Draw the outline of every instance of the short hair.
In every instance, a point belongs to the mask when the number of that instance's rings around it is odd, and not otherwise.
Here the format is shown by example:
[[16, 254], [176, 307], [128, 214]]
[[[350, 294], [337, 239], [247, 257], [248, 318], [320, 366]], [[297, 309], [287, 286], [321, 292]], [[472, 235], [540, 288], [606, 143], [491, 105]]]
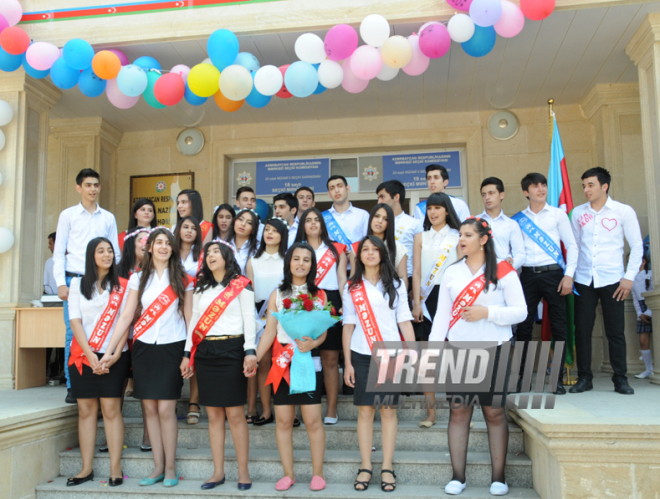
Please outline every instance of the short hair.
[[311, 193], [312, 195], [312, 199], [315, 200], [315, 194], [313, 190], [309, 187], [305, 186], [302, 186], [295, 191], [294, 196], [297, 200], [297, 196], [299, 192], [303, 191], [307, 191]]
[[100, 182], [100, 176], [98, 172], [94, 170], [89, 168], [85, 168], [80, 171], [76, 177], [76, 184], [82, 186], [82, 184], [85, 178], [90, 178], [90, 177], [98, 179]]
[[241, 194], [245, 192], [250, 192], [256, 195], [254, 190], [251, 187], [247, 186], [242, 186], [244, 187], [240, 187], [236, 192], [236, 200], [238, 200], [239, 199]]
[[607, 184], [608, 186], [606, 193], [609, 193], [609, 189], [611, 185], [611, 175], [608, 170], [601, 167], [595, 167], [589, 169], [585, 171], [581, 177], [582, 180], [593, 176], [597, 177], [598, 181], [600, 185]]
[[427, 174], [432, 171], [440, 171], [442, 176], [443, 180], [449, 180], [449, 175], [447, 169], [443, 166], [436, 164], [429, 164], [425, 169]]
[[499, 193], [503, 193], [505, 190], [502, 180], [496, 177], [488, 177], [482, 181], [480, 188], [480, 190], [484, 188], [485, 186], [490, 185], [494, 185], [498, 191]]
[[391, 181], [386, 181], [379, 184], [376, 190], [376, 194], [384, 189], [390, 196], [393, 199], [395, 195], [399, 194], [399, 202], [402, 206], [405, 200], [406, 193], [404, 184], [398, 180], [389, 180]]
[[299, 205], [298, 200], [294, 195], [288, 192], [284, 192], [286, 193], [281, 193], [276, 195], [273, 199], [273, 205], [277, 201], [284, 200], [291, 210], [294, 208], [297, 210]]
[[331, 181], [338, 180], [342, 180], [345, 186], [348, 186], [348, 183], [345, 177], [341, 175], [333, 175], [327, 180], [326, 184], [326, 188], [328, 188]]
[[49, 234], [47, 238], [50, 239], [52, 239], [55, 243], [56, 239], [56, 232], [53, 232]]
[[528, 173], [521, 181], [521, 186], [523, 191], [528, 191], [530, 186], [530, 185], [534, 185], [539, 184], [547, 185], [547, 178], [543, 174], [534, 172], [535, 173]]

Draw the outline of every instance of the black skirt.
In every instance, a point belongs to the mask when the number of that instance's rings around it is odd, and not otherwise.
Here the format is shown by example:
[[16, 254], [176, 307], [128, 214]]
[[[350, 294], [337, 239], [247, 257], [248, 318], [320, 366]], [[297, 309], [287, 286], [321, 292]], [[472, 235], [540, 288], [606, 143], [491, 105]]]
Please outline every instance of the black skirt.
[[[320, 350], [328, 350], [339, 351], [343, 350], [342, 341], [342, 322], [340, 321], [327, 330], [326, 340], [317, 348]], [[327, 301], [332, 303], [337, 312], [342, 308], [342, 303], [340, 291], [331, 291], [325, 290]]]
[[[69, 368], [72, 394], [75, 398], [84, 399], [111, 398], [119, 398], [123, 397], [124, 383], [130, 368], [130, 351], [122, 352], [118, 361], [110, 367], [109, 373], [101, 375], [94, 374], [91, 368], [87, 365], [83, 364], [82, 376], [74, 365]], [[105, 354], [97, 353], [99, 361]]]
[[183, 379], [180, 369], [185, 345], [185, 341], [181, 341], [167, 344], [147, 344], [138, 340], [134, 342], [132, 353], [132, 361], [134, 376], [134, 398], [145, 400], [178, 400], [181, 396], [181, 391], [183, 384]]
[[432, 328], [432, 321], [435, 317], [435, 314], [437, 310], [437, 305], [439, 294], [440, 285], [434, 285], [425, 303], [432, 320], [429, 320], [425, 315], [423, 318], [423, 322], [419, 323], [413, 322], [413, 325], [416, 341], [428, 341], [429, 336]]
[[321, 404], [323, 384], [322, 372], [316, 372], [316, 388], [313, 392], [309, 392], [297, 394], [289, 394], [289, 385], [284, 378], [281, 381], [277, 391], [273, 396], [273, 405], [308, 405]]
[[395, 392], [373, 392], [367, 391], [367, 385], [369, 373], [369, 369], [372, 357], [371, 355], [364, 355], [351, 350], [351, 362], [355, 372], [355, 386], [353, 396], [353, 404], [356, 406], [367, 406], [384, 405], [397, 406], [400, 394]]
[[232, 338], [224, 340], [215, 340], [205, 339], [198, 345], [194, 360], [199, 391], [199, 401], [201, 405], [213, 407], [230, 407], [243, 406], [247, 401], [247, 392], [248, 378], [243, 374], [244, 350], [244, 337]]

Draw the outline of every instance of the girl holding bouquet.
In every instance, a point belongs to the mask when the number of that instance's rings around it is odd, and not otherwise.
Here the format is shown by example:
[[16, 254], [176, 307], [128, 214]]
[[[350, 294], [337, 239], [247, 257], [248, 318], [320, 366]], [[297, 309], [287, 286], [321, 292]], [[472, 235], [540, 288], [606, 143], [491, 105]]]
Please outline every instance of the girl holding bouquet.
[[326, 305], [325, 293], [315, 284], [316, 268], [315, 250], [306, 243], [294, 243], [287, 253], [284, 262], [284, 277], [281, 285], [271, 294], [268, 304], [268, 317], [266, 327], [257, 349], [257, 358], [262, 359], [273, 345], [271, 373], [268, 375], [274, 386], [274, 401], [276, 420], [276, 436], [278, 448], [284, 471], [284, 477], [277, 482], [276, 489], [282, 491], [288, 490], [295, 482], [293, 463], [293, 426], [295, 415], [295, 405], [300, 405], [303, 418], [310, 442], [313, 473], [310, 489], [315, 491], [325, 489], [325, 481], [323, 477], [323, 464], [325, 449], [325, 433], [322, 422], [321, 400], [322, 390], [321, 372], [316, 372], [314, 392], [290, 394], [290, 363], [294, 354], [311, 352], [325, 341], [327, 332], [323, 332], [315, 339], [307, 337], [293, 341], [281, 325], [275, 314], [292, 308], [292, 300], [304, 295], [305, 299], [303, 305], [306, 310], [313, 308], [315, 304]]
[[374, 341], [401, 341], [400, 330], [405, 341], [414, 341], [412, 318], [408, 303], [406, 288], [397, 274], [384, 243], [379, 237], [370, 234], [360, 243], [356, 257], [355, 272], [344, 289], [344, 308], [343, 327], [345, 360], [344, 381], [349, 386], [354, 387], [354, 405], [358, 406], [358, 438], [362, 462], [354, 484], [355, 490], [366, 490], [370, 483], [373, 469], [371, 460], [375, 411], [375, 395], [391, 402], [391, 407], [380, 407], [382, 430], [382, 445], [383, 459], [381, 471], [381, 490], [392, 493], [396, 487], [396, 477], [392, 465], [397, 433], [398, 421], [397, 414], [398, 394], [367, 392], [367, 383]]
[[227, 240], [236, 250], [235, 256], [241, 270], [241, 274], [245, 275], [247, 260], [255, 254], [259, 246], [258, 236], [259, 226], [259, 218], [255, 211], [248, 209], [243, 209], [238, 211], [231, 224], [228, 235]]

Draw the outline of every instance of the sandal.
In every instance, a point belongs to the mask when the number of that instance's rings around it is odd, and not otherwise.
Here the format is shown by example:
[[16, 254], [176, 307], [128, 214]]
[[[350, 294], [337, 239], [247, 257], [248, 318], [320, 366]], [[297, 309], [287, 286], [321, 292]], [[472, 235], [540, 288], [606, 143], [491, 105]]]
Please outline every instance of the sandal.
[[247, 424], [254, 424], [255, 421], [259, 420], [260, 416], [258, 414], [256, 415], [246, 415], [246, 420]]
[[392, 469], [390, 470], [384, 469], [382, 470], [381, 471], [381, 490], [384, 492], [393, 492], [396, 488], [396, 482], [391, 483], [382, 481], [382, 474], [385, 473], [390, 473], [396, 480], [396, 476]]
[[[356, 479], [354, 483], [354, 489], [357, 491], [365, 491], [368, 489], [372, 476], [372, 470], [364, 469], [359, 469], [357, 473]], [[371, 476], [370, 477], [369, 481], [358, 481], [357, 477], [361, 473], [367, 473]], [[362, 486], [364, 488], [358, 488], [358, 486]]]
[[[201, 407], [196, 403], [189, 403], [188, 406], [187, 420], [187, 424], [192, 425], [198, 424], [199, 423]], [[191, 411], [190, 408], [192, 405], [197, 406], [198, 410], [196, 411]]]

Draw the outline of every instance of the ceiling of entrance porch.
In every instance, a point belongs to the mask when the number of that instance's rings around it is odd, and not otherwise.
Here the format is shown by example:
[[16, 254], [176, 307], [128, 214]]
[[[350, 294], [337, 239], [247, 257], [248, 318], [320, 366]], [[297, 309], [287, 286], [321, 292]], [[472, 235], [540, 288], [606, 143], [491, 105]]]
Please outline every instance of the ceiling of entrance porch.
[[[425, 113], [457, 112], [542, 106], [552, 97], [558, 105], [579, 103], [595, 83], [637, 82], [637, 69], [624, 52], [624, 48], [648, 13], [660, 12], [660, 1], [642, 4], [558, 12], [541, 22], [527, 22], [521, 34], [509, 40], [498, 37], [495, 48], [487, 56], [476, 59], [469, 56], [455, 43], [442, 59], [433, 60], [424, 75], [412, 77], [401, 72], [394, 80], [387, 82], [373, 80], [362, 94], [353, 95], [339, 88], [306, 98], [274, 99], [265, 108], [255, 109], [246, 104], [237, 112], [227, 113], [217, 108], [212, 98], [204, 106], [194, 107], [183, 101], [172, 108], [154, 109], [142, 99], [130, 110], [115, 109], [104, 95], [93, 99], [83, 96], [77, 88], [65, 91], [51, 113], [52, 118], [67, 118], [101, 116], [124, 132], [197, 126], [332, 119], [349, 117], [390, 116]], [[168, 69], [181, 62], [193, 66], [206, 58], [206, 40], [198, 40], [122, 47], [131, 60], [143, 55], [155, 56]], [[297, 60], [293, 47], [299, 33], [282, 33], [239, 37], [240, 50], [254, 53], [262, 64], [284, 65]], [[408, 36], [420, 25], [393, 25], [393, 34]], [[317, 32], [322, 38], [326, 32]]]

